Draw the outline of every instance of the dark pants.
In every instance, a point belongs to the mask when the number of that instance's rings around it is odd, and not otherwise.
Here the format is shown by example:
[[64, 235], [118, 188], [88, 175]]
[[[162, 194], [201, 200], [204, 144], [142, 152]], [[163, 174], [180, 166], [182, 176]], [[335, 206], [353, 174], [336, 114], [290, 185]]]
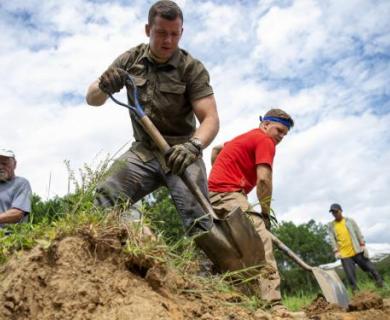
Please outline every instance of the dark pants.
[[[212, 228], [212, 218], [206, 214], [195, 198], [183, 182], [179, 176], [168, 173], [164, 173], [157, 159], [153, 159], [147, 162], [143, 162], [135, 153], [129, 150], [120, 157], [113, 165], [110, 169], [108, 177], [101, 183], [97, 187], [95, 199], [95, 204], [102, 207], [109, 207], [117, 205], [124, 201], [130, 200], [130, 203], [133, 204], [161, 186], [166, 186], [182, 219], [184, 227], [189, 234], [193, 234], [199, 231], [206, 231]], [[206, 169], [202, 159], [199, 159], [186, 169], [191, 178], [199, 187], [204, 195], [208, 198], [207, 181]]]
[[351, 286], [353, 291], [358, 289], [357, 288], [355, 267], [355, 263], [365, 272], [369, 273], [371, 277], [375, 280], [376, 284], [380, 286], [383, 285], [383, 280], [373, 264], [370, 260], [363, 255], [363, 253], [359, 253], [353, 257], [347, 258], [341, 258], [342, 265], [347, 277], [348, 281]]

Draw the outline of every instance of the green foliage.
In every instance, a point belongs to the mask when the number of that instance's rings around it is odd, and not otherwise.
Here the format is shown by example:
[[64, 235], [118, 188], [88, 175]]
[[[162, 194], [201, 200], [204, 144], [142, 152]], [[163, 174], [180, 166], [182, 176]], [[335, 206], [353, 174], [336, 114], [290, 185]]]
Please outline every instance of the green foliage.
[[143, 200], [143, 204], [145, 209], [144, 213], [147, 218], [151, 221], [151, 225], [154, 231], [161, 232], [164, 239], [168, 244], [176, 244], [181, 242], [181, 240], [184, 236], [184, 232], [182, 222], [178, 213], [174, 205], [166, 187], [163, 187], [154, 192]]
[[[320, 224], [316, 224], [314, 220], [310, 220], [308, 223], [297, 225], [291, 222], [283, 222], [277, 227], [273, 229], [273, 233], [283, 242], [304, 261], [311, 266], [316, 266], [327, 263], [333, 260], [332, 250], [329, 244], [326, 240], [327, 236], [327, 227]], [[288, 294], [302, 291], [309, 292], [314, 292], [319, 290], [315, 279], [311, 273], [304, 271], [294, 262], [279, 250], [276, 247], [275, 254], [282, 280], [281, 283], [282, 291]]]
[[283, 302], [284, 304], [289, 310], [294, 311], [299, 311], [301, 310], [312, 303], [317, 296], [317, 294], [312, 293], [308, 293], [304, 291], [298, 291], [293, 295], [288, 295], [283, 297]]
[[66, 163], [69, 171], [69, 182], [74, 183], [74, 191], [63, 197], [55, 197], [44, 202], [38, 195], [34, 194], [32, 198], [32, 211], [29, 216], [29, 221], [26, 223], [8, 225], [0, 230], [0, 264], [5, 262], [10, 255], [19, 250], [30, 249], [40, 241], [48, 245], [55, 238], [60, 234], [65, 234], [73, 232], [80, 224], [95, 221], [97, 217], [102, 217], [100, 210], [93, 207], [93, 195], [96, 185], [105, 174], [110, 160], [106, 159], [94, 170], [86, 165], [79, 170], [80, 176], [78, 179], [70, 168], [69, 163]]

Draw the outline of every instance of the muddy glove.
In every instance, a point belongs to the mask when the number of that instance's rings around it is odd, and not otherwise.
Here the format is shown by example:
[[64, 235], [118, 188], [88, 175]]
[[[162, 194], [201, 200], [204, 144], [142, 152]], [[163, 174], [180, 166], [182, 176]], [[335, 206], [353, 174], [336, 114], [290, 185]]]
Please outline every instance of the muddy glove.
[[265, 224], [266, 229], [269, 231], [271, 230], [271, 219], [269, 214], [262, 213], [261, 216], [262, 214], [262, 218]]
[[110, 67], [103, 73], [99, 79], [99, 88], [104, 92], [108, 94], [112, 94], [118, 92], [122, 89], [125, 84], [128, 74], [125, 70], [115, 67]]
[[172, 173], [179, 175], [182, 175], [187, 167], [194, 162], [201, 156], [202, 152], [201, 144], [198, 139], [190, 139], [189, 141], [183, 144], [179, 144], [172, 147], [168, 153], [167, 158], [167, 164], [171, 169]]

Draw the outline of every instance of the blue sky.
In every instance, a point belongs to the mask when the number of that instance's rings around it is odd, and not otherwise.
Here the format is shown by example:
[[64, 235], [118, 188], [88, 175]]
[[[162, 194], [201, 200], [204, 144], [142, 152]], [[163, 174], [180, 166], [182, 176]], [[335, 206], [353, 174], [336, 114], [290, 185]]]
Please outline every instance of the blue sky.
[[[210, 72], [221, 121], [221, 130], [212, 145], [224, 142], [258, 125], [258, 116], [272, 107], [282, 107], [294, 117], [296, 125], [278, 148], [275, 160], [273, 206], [279, 219], [302, 223], [312, 219], [324, 223], [331, 219], [328, 209], [331, 202], [341, 202], [346, 214], [355, 218], [370, 243], [390, 243], [390, 184], [390, 91], [388, 83], [390, 76], [390, 2], [361, 0], [331, 1], [310, 0], [272, 1], [184, 1], [177, 1], [183, 7], [185, 23], [181, 46], [203, 62]], [[0, 80], [1, 116], [0, 145], [16, 150], [18, 161], [17, 173], [29, 179], [35, 192], [44, 197], [67, 193], [67, 172], [63, 161], [68, 159], [75, 170], [85, 163], [96, 165], [107, 153], [114, 154], [124, 145], [131, 143], [131, 126], [125, 110], [109, 103], [100, 108], [88, 107], [83, 100], [89, 83], [100, 75], [116, 56], [133, 46], [148, 41], [143, 31], [151, 1], [97, 1], [75, 0], [63, 1], [13, 0], [0, 3], [0, 65], [3, 75]], [[205, 151], [205, 160], [209, 169], [210, 150]], [[255, 202], [255, 193], [249, 196]]]

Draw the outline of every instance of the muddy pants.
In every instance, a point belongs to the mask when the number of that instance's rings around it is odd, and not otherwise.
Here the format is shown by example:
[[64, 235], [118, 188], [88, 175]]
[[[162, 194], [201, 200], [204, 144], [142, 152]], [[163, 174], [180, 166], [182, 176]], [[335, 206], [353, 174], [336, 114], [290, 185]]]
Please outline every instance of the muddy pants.
[[266, 230], [264, 222], [258, 214], [248, 212], [250, 205], [246, 195], [240, 192], [225, 192], [227, 193], [210, 192], [210, 200], [216, 214], [222, 218], [232, 210], [238, 206], [245, 212], [246, 211], [250, 216], [255, 228], [264, 244], [266, 267], [267, 269], [263, 276], [259, 276], [254, 286], [254, 290], [260, 297], [271, 305], [278, 303], [281, 299], [280, 286], [280, 278], [277, 267], [276, 261], [273, 254], [272, 241], [268, 231]]
[[[190, 234], [211, 229], [212, 225], [212, 220], [204, 211], [192, 194], [184, 184], [179, 176], [169, 173], [165, 173], [157, 159], [153, 159], [144, 163], [133, 151], [129, 150], [122, 155], [113, 165], [110, 169], [108, 176], [96, 189], [95, 204], [102, 207], [111, 207], [130, 200], [131, 205], [161, 186], [167, 186], [177, 210], [181, 216], [186, 231]], [[202, 159], [199, 159], [186, 169], [191, 178], [200, 188], [203, 194], [208, 198], [206, 169]]]
[[356, 276], [355, 269], [355, 263], [365, 272], [369, 273], [374, 280], [375, 280], [377, 285], [382, 286], [383, 284], [383, 280], [373, 264], [370, 260], [363, 255], [363, 252], [349, 258], [341, 258], [342, 265], [347, 277], [348, 281], [351, 286], [352, 290], [357, 290]]

